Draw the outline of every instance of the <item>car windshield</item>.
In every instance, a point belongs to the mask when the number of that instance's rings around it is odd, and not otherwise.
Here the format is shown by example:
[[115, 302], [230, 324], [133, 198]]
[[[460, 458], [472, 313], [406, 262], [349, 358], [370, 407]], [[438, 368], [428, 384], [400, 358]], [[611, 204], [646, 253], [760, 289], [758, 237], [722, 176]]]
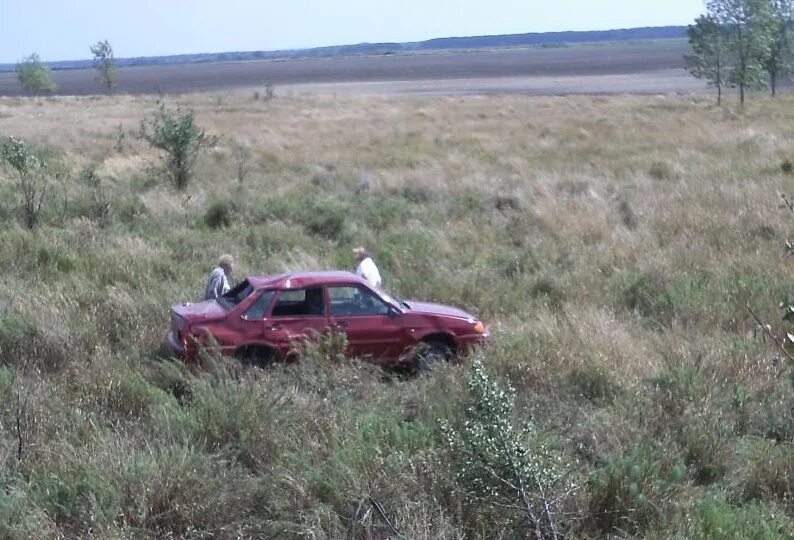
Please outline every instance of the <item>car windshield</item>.
[[380, 297], [381, 299], [390, 304], [399, 306], [403, 306], [408, 307], [407, 303], [400, 299], [392, 296], [386, 293], [385, 291], [373, 289]]
[[241, 283], [231, 289], [221, 297], [217, 298], [217, 302], [227, 311], [232, 309], [250, 295], [254, 291], [254, 287], [247, 280], [243, 280]]

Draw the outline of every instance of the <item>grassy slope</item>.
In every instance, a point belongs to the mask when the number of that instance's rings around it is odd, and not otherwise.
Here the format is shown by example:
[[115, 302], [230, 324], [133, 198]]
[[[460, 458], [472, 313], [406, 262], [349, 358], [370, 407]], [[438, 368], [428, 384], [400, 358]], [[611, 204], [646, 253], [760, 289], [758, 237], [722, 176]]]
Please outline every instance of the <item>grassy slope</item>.
[[[571, 466], [580, 489], [559, 519], [573, 537], [675, 537], [782, 538], [794, 535], [794, 402], [791, 367], [753, 333], [744, 305], [749, 300], [768, 321], [777, 321], [776, 303], [788, 295], [793, 273], [780, 248], [794, 222], [777, 204], [777, 191], [791, 192], [794, 178], [780, 173], [780, 164], [794, 149], [792, 98], [754, 100], [743, 115], [714, 108], [708, 98], [555, 97], [377, 98], [283, 98], [267, 103], [238, 95], [193, 95], [170, 102], [195, 109], [199, 123], [225, 138], [201, 163], [189, 193], [174, 193], [149, 167], [156, 156], [129, 134], [156, 105], [148, 98], [0, 100], [0, 130], [53, 150], [72, 173], [53, 190], [45, 226], [31, 233], [18, 226], [13, 182], [1, 180], [0, 286], [0, 384], [1, 536], [200, 537], [271, 536], [343, 537], [360, 498], [369, 493], [383, 503], [407, 538], [521, 537], [520, 516], [467, 505], [455, 486], [436, 420], [459, 417], [466, 398], [467, 369], [449, 368], [428, 378], [396, 380], [372, 367], [321, 360], [242, 376], [215, 363], [199, 374], [161, 357], [168, 305], [197, 297], [218, 253], [237, 254], [240, 274], [350, 266], [349, 248], [360, 243], [373, 247], [388, 288], [398, 295], [457, 304], [478, 314], [493, 327], [494, 345], [487, 353], [488, 371], [517, 390], [518, 417], [532, 420]], [[112, 211], [105, 226], [91, 218], [95, 193], [77, 173], [95, 163]], [[230, 227], [213, 231], [203, 219], [214, 202], [232, 206]], [[369, 177], [369, 190], [356, 193], [362, 175]]]

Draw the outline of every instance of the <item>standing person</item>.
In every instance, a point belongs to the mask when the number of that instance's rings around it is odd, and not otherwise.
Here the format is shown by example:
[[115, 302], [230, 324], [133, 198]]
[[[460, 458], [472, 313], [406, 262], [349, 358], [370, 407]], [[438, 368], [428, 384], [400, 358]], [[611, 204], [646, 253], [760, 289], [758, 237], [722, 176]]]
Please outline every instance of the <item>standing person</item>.
[[377, 267], [365, 247], [358, 247], [352, 250], [358, 264], [355, 270], [356, 275], [361, 277], [368, 281], [371, 286], [377, 289], [382, 289], [382, 284], [381, 277]]
[[227, 278], [232, 274], [234, 265], [234, 257], [228, 253], [220, 256], [217, 267], [213, 269], [209, 276], [204, 293], [204, 300], [212, 300], [217, 298], [229, 291], [231, 287]]

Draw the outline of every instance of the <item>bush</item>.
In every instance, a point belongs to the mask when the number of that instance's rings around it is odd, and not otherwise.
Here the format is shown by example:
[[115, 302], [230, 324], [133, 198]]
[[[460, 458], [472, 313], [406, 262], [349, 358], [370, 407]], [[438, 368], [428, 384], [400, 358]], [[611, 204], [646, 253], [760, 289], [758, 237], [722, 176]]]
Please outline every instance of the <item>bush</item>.
[[603, 467], [597, 470], [591, 475], [588, 487], [591, 499], [589, 514], [596, 528], [607, 535], [620, 531], [624, 533], [640, 533], [653, 527], [660, 522], [666, 511], [667, 506], [674, 500], [686, 470], [685, 465], [677, 460], [675, 454], [668, 449], [659, 449], [646, 445], [637, 445], [630, 451], [622, 455], [614, 455], [607, 459]]
[[191, 178], [193, 168], [198, 157], [203, 151], [215, 146], [220, 138], [216, 136], [209, 135], [195, 124], [193, 111], [184, 111], [178, 108], [174, 111], [167, 110], [162, 102], [159, 108], [147, 119], [142, 120], [140, 128], [140, 137], [149, 143], [152, 147], [161, 150], [165, 153], [163, 169], [171, 183], [178, 189], [182, 190], [186, 188]]
[[729, 504], [721, 496], [710, 496], [695, 503], [694, 530], [689, 537], [694, 540], [710, 540], [714, 539], [727, 540], [780, 540], [792, 538], [792, 522], [783, 515], [777, 514], [755, 503], [737, 507]]
[[204, 221], [211, 229], [218, 229], [228, 227], [231, 223], [231, 214], [233, 210], [233, 205], [224, 201], [212, 203], [205, 213], [204, 217]]
[[17, 188], [22, 199], [21, 204], [25, 225], [30, 229], [34, 229], [39, 222], [42, 209], [51, 181], [51, 172], [46, 162], [39, 156], [28, 148], [24, 141], [11, 137], [0, 145], [0, 160], [14, 170], [17, 178]]
[[112, 206], [110, 195], [102, 179], [96, 172], [96, 166], [88, 166], [80, 173], [80, 179], [90, 190], [90, 199], [85, 214], [88, 218], [96, 221], [102, 226], [107, 225], [110, 220], [110, 214]]
[[626, 307], [644, 317], [652, 319], [659, 324], [668, 325], [672, 322], [675, 311], [675, 306], [672, 298], [665, 285], [664, 280], [661, 276], [640, 275], [632, 280], [623, 293], [623, 302]]
[[311, 206], [302, 218], [303, 223], [307, 231], [312, 234], [323, 237], [330, 240], [338, 240], [344, 229], [346, 214], [342, 209], [326, 204], [319, 203]]
[[673, 167], [668, 163], [664, 161], [656, 161], [651, 164], [648, 173], [654, 179], [662, 181], [665, 180], [674, 180], [677, 176], [677, 174]]
[[512, 389], [504, 390], [486, 374], [481, 360], [475, 359], [472, 363], [469, 382], [471, 400], [464, 412], [464, 422], [461, 428], [455, 428], [447, 422], [441, 422], [452, 455], [455, 480], [468, 502], [474, 505], [484, 504], [516, 509], [521, 520], [529, 526], [536, 538], [555, 539], [559, 537], [555, 515], [556, 505], [559, 501], [554, 495], [560, 476], [560, 463], [545, 445], [543, 439], [529, 423], [520, 428], [514, 425], [514, 401]]
[[576, 390], [577, 394], [593, 402], [599, 402], [608, 401], [617, 395], [620, 390], [619, 386], [614, 380], [611, 374], [606, 370], [604, 366], [593, 362], [589, 362], [581, 367], [573, 370], [570, 376], [570, 380]]
[[38, 54], [34, 52], [29, 56], [22, 59], [16, 65], [16, 71], [18, 80], [22, 87], [27, 91], [35, 94], [44, 93], [51, 93], [57, 90], [58, 86], [51, 78], [50, 70], [41, 62]]

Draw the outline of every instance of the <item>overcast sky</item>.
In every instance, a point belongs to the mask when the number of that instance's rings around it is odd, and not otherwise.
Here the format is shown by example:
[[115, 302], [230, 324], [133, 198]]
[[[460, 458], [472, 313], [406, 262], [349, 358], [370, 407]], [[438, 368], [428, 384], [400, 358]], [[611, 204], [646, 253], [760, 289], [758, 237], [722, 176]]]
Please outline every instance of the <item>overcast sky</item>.
[[44, 61], [90, 58], [89, 46], [104, 38], [109, 40], [117, 57], [164, 55], [184, 53], [265, 50], [388, 41], [415, 41], [439, 37], [574, 30], [591, 30], [688, 24], [705, 9], [701, 0], [300, 0], [0, 0], [0, 63], [11, 63], [36, 51]]

